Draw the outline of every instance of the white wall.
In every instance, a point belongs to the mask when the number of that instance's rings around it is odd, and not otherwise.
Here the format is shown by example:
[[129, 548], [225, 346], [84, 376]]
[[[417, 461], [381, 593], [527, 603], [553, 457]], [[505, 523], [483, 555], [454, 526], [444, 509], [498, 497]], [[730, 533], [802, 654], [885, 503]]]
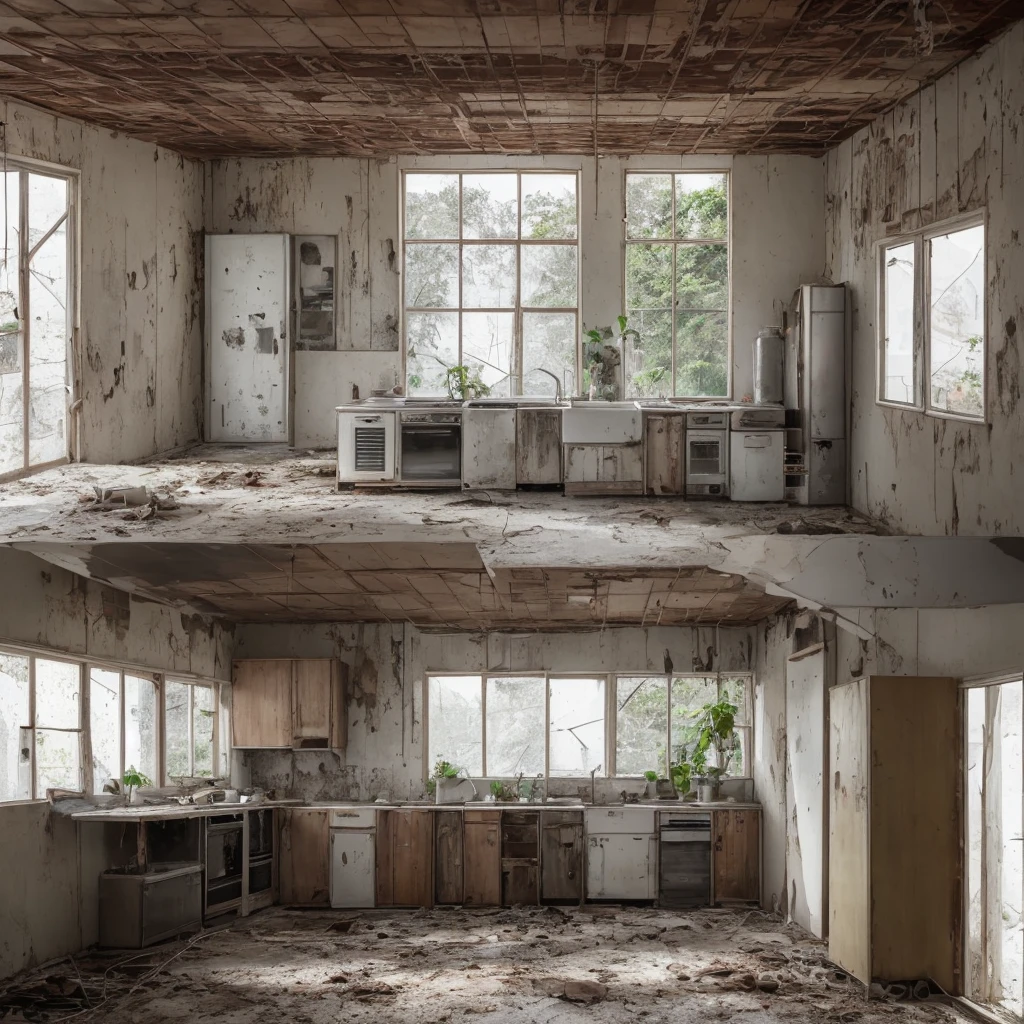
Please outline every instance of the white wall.
[[[1024, 251], [1021, 241], [1024, 215], [1024, 21], [977, 54], [831, 151], [826, 158], [826, 220], [827, 274], [851, 285], [853, 312], [852, 496], [855, 507], [884, 519], [895, 532], [938, 534], [1016, 534], [1023, 525], [1021, 455], [1024, 450], [1024, 417], [1020, 416], [1021, 360], [1018, 327], [1024, 331]], [[875, 405], [876, 272], [875, 241], [942, 221], [959, 212], [988, 209], [987, 381], [990, 424], [973, 425]]]
[[399, 193], [402, 169], [416, 167], [451, 169], [544, 167], [580, 171], [581, 261], [581, 309], [583, 322], [590, 326], [611, 323], [623, 308], [623, 194], [625, 170], [732, 168], [733, 395], [739, 398], [752, 391], [752, 345], [760, 325], [781, 322], [781, 312], [800, 282], [820, 277], [825, 263], [824, 234], [823, 163], [818, 159], [786, 156], [599, 158], [579, 157], [406, 157], [385, 161], [345, 158], [277, 160], [242, 159], [214, 161], [209, 165], [206, 227], [211, 232], [272, 232], [334, 234], [339, 238], [339, 310], [337, 322], [341, 351], [295, 353], [295, 440], [298, 446], [335, 445], [333, 406], [350, 399], [353, 383], [365, 398], [370, 389], [404, 382], [399, 341], [400, 285]]
[[109, 462], [139, 458], [198, 439], [201, 432], [201, 385], [203, 165], [159, 147], [11, 101], [3, 101], [9, 156], [29, 158], [80, 172], [80, 353], [82, 412], [82, 460]]
[[[207, 619], [132, 597], [57, 568], [27, 553], [0, 547], [0, 642], [37, 646], [74, 655], [108, 659], [157, 671], [180, 672], [230, 680], [231, 632]], [[95, 943], [98, 938], [96, 916], [98, 875], [104, 863], [102, 827], [74, 825], [69, 819], [51, 813], [48, 803], [40, 801], [0, 806], [0, 978]]]

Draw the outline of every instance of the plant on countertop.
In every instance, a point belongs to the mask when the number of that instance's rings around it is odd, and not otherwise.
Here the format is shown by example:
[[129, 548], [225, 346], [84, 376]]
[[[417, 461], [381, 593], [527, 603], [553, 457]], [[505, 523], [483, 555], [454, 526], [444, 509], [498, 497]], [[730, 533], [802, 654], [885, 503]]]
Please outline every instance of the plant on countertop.
[[489, 788], [492, 795], [496, 800], [499, 799], [504, 789], [504, 784], [498, 780], [494, 780], [490, 784]]
[[435, 778], [431, 777], [425, 780], [425, 791], [428, 796], [434, 797], [436, 793], [437, 783]]
[[645, 779], [649, 782], [656, 782], [659, 777], [657, 772], [651, 770], [647, 770], [644, 774]]
[[435, 763], [433, 775], [433, 779], [453, 779], [458, 776], [460, 769], [446, 760], [440, 759]]
[[634, 347], [640, 342], [639, 332], [628, 327], [628, 318], [621, 314], [616, 321], [617, 328], [609, 325], [584, 331], [583, 355], [584, 384], [588, 392], [593, 392], [591, 397], [606, 399], [616, 399], [618, 395], [617, 369], [622, 363], [626, 339], [634, 339]]
[[145, 787], [151, 787], [153, 784], [151, 779], [143, 773], [139, 771], [133, 765], [124, 771], [122, 778], [122, 782], [126, 789], [128, 802], [131, 802], [133, 791]]
[[[688, 757], [686, 747], [681, 748], [676, 763], [672, 765], [673, 779], [681, 793], [689, 790], [691, 781], [699, 782], [710, 778], [717, 784], [723, 776], [727, 775], [732, 759], [738, 748], [738, 739], [734, 727], [738, 706], [725, 697], [717, 701], [707, 703], [689, 714], [697, 729], [697, 738]], [[714, 752], [714, 764], [708, 764], [708, 755]], [[680, 783], [685, 781], [686, 788], [682, 790]]]
[[444, 382], [450, 398], [464, 401], [469, 399], [488, 396], [490, 389], [482, 380], [478, 372], [463, 365], [455, 365], [447, 369]]

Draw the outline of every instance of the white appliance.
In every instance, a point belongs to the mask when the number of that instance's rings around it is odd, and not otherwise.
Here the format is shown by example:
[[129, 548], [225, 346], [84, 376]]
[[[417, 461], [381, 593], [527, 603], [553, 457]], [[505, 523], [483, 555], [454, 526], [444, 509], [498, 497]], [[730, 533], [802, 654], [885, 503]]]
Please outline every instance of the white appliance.
[[205, 339], [208, 391], [207, 440], [223, 442], [287, 442], [289, 438], [289, 345], [288, 326], [291, 304], [290, 238], [284, 234], [208, 235], [206, 238], [206, 310]]
[[733, 501], [782, 501], [784, 497], [785, 429], [785, 412], [780, 407], [753, 407], [732, 413], [730, 436], [730, 496]]
[[586, 898], [592, 900], [654, 900], [657, 896], [657, 871], [658, 853], [654, 808], [634, 807], [586, 808], [585, 813], [585, 828], [587, 840], [587, 873]]
[[375, 904], [375, 835], [376, 811], [367, 807], [330, 811], [330, 903], [333, 908], [372, 908]]
[[727, 497], [729, 492], [728, 459], [728, 413], [723, 412], [690, 412], [686, 414], [686, 444], [685, 489], [687, 497]]
[[338, 455], [337, 478], [339, 487], [345, 484], [364, 483], [389, 483], [395, 480], [395, 411], [369, 411], [363, 412], [346, 411], [338, 413]]

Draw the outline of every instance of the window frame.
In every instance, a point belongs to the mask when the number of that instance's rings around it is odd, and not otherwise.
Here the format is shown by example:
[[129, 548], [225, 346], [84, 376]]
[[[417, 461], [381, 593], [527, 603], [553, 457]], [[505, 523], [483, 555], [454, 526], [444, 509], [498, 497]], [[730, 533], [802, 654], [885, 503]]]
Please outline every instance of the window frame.
[[[545, 709], [544, 780], [588, 779], [589, 775], [570, 776], [550, 774], [550, 682], [554, 679], [602, 680], [604, 687], [604, 757], [598, 778], [644, 779], [643, 775], [619, 775], [617, 769], [617, 684], [619, 678], [667, 679], [667, 759], [671, 759], [671, 692], [673, 679], [717, 679], [720, 687], [724, 680], [742, 679], [744, 683], [744, 697], [747, 722], [735, 727], [744, 740], [745, 775], [727, 775], [728, 780], [751, 780], [752, 759], [755, 739], [753, 708], [754, 674], [752, 670], [714, 672], [674, 672], [670, 674], [646, 671], [587, 672], [583, 671], [568, 672], [547, 670], [489, 671], [470, 670], [466, 671], [445, 670], [435, 671], [427, 669], [421, 679], [423, 755], [423, 777], [428, 779], [434, 770], [430, 760], [429, 688], [431, 679], [479, 677], [481, 688], [481, 761], [483, 773], [473, 778], [495, 778], [487, 773], [487, 722], [486, 681], [493, 678], [535, 678], [543, 680], [545, 688]], [[668, 763], [663, 766], [667, 777]]]
[[[67, 205], [64, 217], [56, 222], [36, 245], [29, 249], [19, 249], [17, 260], [18, 298], [22, 399], [22, 463], [20, 468], [0, 472], [0, 483], [69, 463], [71, 454], [73, 422], [72, 407], [76, 398], [75, 339], [80, 323], [79, 251], [80, 225], [79, 199], [80, 171], [20, 157], [5, 157], [4, 168], [6, 173], [19, 172], [19, 198], [18, 227], [19, 237], [28, 239], [28, 175], [35, 175], [63, 180], [67, 186]], [[65, 347], [65, 450], [63, 456], [45, 462], [35, 463], [30, 462], [30, 419], [31, 309], [29, 299], [29, 277], [32, 257], [62, 224], [66, 224], [67, 265], [67, 335]]]
[[[166, 673], [161, 677], [164, 685], [160, 688], [161, 748], [160, 768], [161, 786], [178, 785], [174, 778], [190, 780], [200, 778], [212, 780], [221, 777], [218, 771], [221, 752], [221, 682], [202, 678], [188, 678]], [[168, 770], [167, 760], [166, 713], [167, 686], [170, 682], [188, 687], [188, 700], [187, 721], [189, 774], [172, 777]], [[211, 689], [213, 708], [212, 769], [209, 777], [195, 775], [195, 741], [194, 734], [195, 688]]]
[[[918, 412], [930, 417], [974, 424], [987, 424], [989, 420], [989, 380], [990, 294], [988, 270], [988, 208], [955, 216], [913, 232], [889, 236], [878, 240], [875, 245], [876, 329], [876, 375], [875, 404], [882, 407]], [[983, 311], [984, 334], [982, 342], [983, 385], [981, 390], [982, 412], [977, 416], [941, 409], [932, 405], [931, 386], [931, 367], [932, 359], [930, 301], [931, 297], [930, 246], [933, 239], [973, 227], [981, 227], [983, 231], [982, 262], [982, 277], [984, 282]], [[908, 243], [914, 245], [913, 357], [914, 402], [901, 402], [884, 397], [886, 354], [886, 327], [885, 251]]]
[[[628, 246], [643, 244], [664, 244], [672, 246], [671, 373], [671, 394], [667, 400], [677, 402], [731, 400], [734, 388], [733, 357], [734, 340], [733, 323], [733, 256], [732, 234], [733, 220], [732, 169], [717, 167], [688, 167], [684, 168], [628, 168], [624, 170], [622, 184], [622, 308], [628, 316], [630, 310], [627, 302], [628, 274]], [[726, 353], [727, 386], [724, 395], [685, 395], [676, 393], [677, 351], [677, 317], [680, 313], [723, 312], [710, 310], [680, 309], [677, 303], [677, 255], [679, 245], [689, 246], [724, 245], [726, 249], [728, 278], [726, 305], [727, 346]], [[676, 207], [677, 199], [676, 177], [688, 175], [722, 175], [726, 182], [726, 230], [724, 238], [680, 238], [676, 235], [677, 225]], [[667, 237], [637, 238], [632, 239], [628, 237], [627, 206], [629, 176], [667, 175], [672, 176], [672, 211], [671, 215], [672, 235]], [[623, 378], [623, 393], [628, 392], [628, 382]]]
[[[407, 314], [452, 313], [458, 317], [458, 363], [464, 366], [462, 319], [464, 313], [497, 314], [513, 314], [512, 371], [509, 377], [509, 396], [523, 395], [524, 360], [523, 314], [542, 313], [573, 315], [575, 319], [574, 337], [573, 382], [574, 389], [580, 380], [582, 325], [581, 316], [582, 278], [581, 219], [581, 171], [577, 168], [440, 168], [417, 167], [402, 169], [399, 212], [401, 275], [400, 323], [402, 382], [408, 394], [407, 335]], [[517, 234], [515, 238], [467, 239], [463, 237], [462, 197], [464, 176], [503, 175], [515, 174], [517, 181]], [[576, 236], [572, 239], [522, 239], [522, 179], [524, 175], [572, 176], [575, 181], [576, 209]], [[571, 245], [577, 249], [576, 303], [574, 307], [526, 306], [521, 303], [522, 277], [522, 249], [523, 245]], [[466, 307], [463, 303], [462, 257], [464, 245], [504, 245], [516, 246], [516, 301], [512, 307]], [[458, 235], [455, 239], [406, 238], [407, 181], [411, 175], [450, 175], [458, 177], [459, 196]], [[458, 253], [458, 307], [408, 307], [406, 303], [406, 246], [424, 245], [455, 245]], [[565, 391], [564, 379], [561, 386]]]

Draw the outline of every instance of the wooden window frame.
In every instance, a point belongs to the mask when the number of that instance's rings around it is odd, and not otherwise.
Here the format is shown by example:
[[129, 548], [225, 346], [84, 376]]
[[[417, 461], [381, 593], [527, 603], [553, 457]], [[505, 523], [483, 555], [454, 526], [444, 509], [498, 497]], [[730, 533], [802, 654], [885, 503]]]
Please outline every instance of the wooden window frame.
[[[161, 784], [165, 786], [179, 784], [178, 780], [190, 781], [199, 778], [209, 781], [221, 777], [218, 771], [221, 753], [221, 682], [202, 678], [191, 679], [165, 673], [162, 678], [160, 713], [161, 722], [160, 765]], [[173, 777], [169, 774], [167, 764], [166, 703], [168, 682], [188, 687], [187, 733], [188, 737], [188, 761], [189, 771], [187, 775]], [[212, 767], [210, 776], [195, 776], [194, 705], [194, 690], [198, 687], [210, 689], [212, 695], [213, 715]]]

